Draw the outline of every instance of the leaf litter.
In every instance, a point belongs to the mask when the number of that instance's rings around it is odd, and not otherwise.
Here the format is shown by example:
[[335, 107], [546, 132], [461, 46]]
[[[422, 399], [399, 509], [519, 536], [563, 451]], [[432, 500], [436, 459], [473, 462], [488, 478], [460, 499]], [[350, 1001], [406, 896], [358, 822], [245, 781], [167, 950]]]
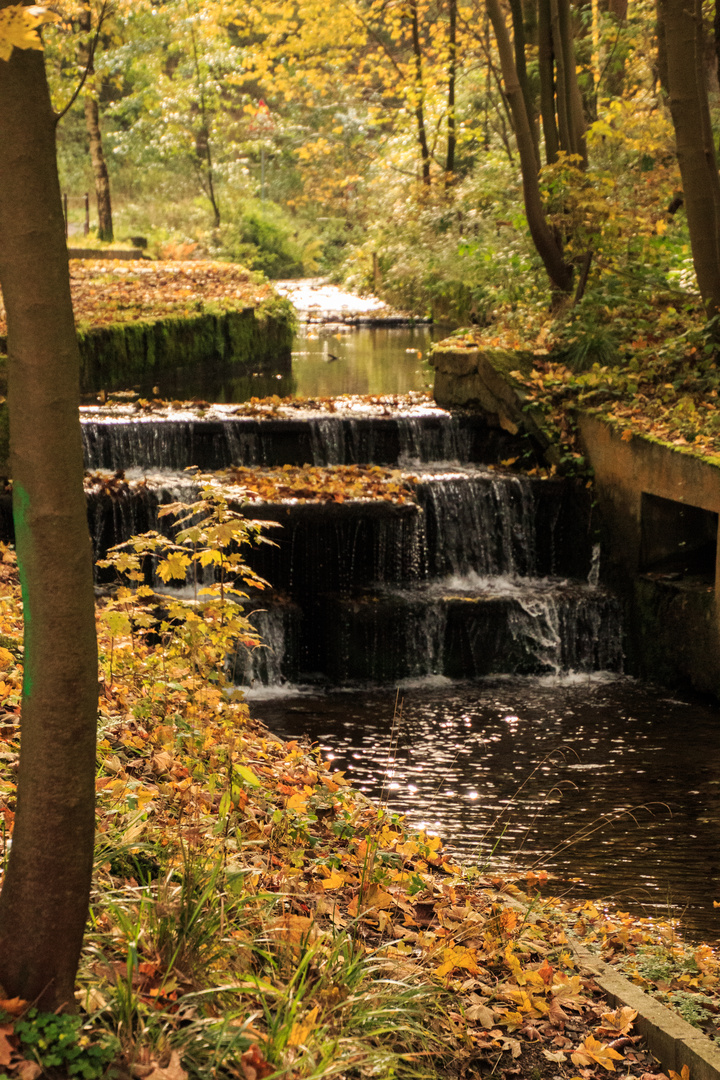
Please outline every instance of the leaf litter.
[[[531, 1077], [535, 1080], [594, 1080], [614, 1071], [643, 1080], [665, 1080], [637, 1034], [633, 1009], [611, 1008], [573, 953], [572, 935], [623, 969], [640, 985], [667, 997], [701, 995], [706, 1015], [701, 1026], [713, 1036], [720, 998], [718, 957], [709, 946], [684, 946], [673, 926], [585, 903], [573, 904], [541, 895], [552, 886], [543, 870], [514, 875], [459, 865], [437, 836], [408, 829], [402, 818], [367, 800], [310, 747], [295, 740], [283, 742], [252, 717], [248, 703], [200, 677], [178, 653], [167, 657], [140, 632], [103, 620], [101, 600], [98, 623], [102, 677], [99, 707], [97, 851], [91, 915], [76, 993], [86, 1045], [112, 1039], [111, 1075], [142, 1080], [175, 1080], [211, 1076], [240, 1078], [349, 1076]], [[23, 656], [21, 602], [11, 549], [0, 550], [0, 644], [4, 652], [0, 699], [0, 844], [6, 851], [13, 829]], [[16, 1028], [30, 1005], [17, 1000], [0, 1000], [0, 1066], [12, 1080], [36, 1080], [37, 1061], [22, 1048]]]
[[[238, 310], [272, 300], [277, 295], [271, 284], [258, 281], [250, 271], [239, 265], [201, 260], [177, 260], [169, 261], [109, 259], [71, 259], [69, 263], [72, 301], [77, 325], [84, 328], [144, 320], [197, 317], [207, 308], [213, 310]], [[6, 334], [5, 312], [0, 296], [0, 334]]]

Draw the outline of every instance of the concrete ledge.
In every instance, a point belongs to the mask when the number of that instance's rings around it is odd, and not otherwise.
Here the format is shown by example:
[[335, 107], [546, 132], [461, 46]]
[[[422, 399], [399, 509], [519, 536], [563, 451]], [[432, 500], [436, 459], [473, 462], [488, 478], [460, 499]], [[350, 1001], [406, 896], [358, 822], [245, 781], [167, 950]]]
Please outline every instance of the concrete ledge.
[[627, 1006], [638, 1012], [634, 1027], [645, 1039], [650, 1050], [660, 1061], [664, 1071], [673, 1070], [679, 1073], [685, 1064], [689, 1069], [691, 1080], [718, 1080], [720, 1076], [720, 1047], [674, 1012], [658, 1002], [609, 965], [591, 953], [579, 943], [571, 942], [582, 972], [590, 974], [613, 1006]]
[[131, 260], [150, 259], [142, 248], [92, 248], [68, 247], [68, 259], [95, 260]]

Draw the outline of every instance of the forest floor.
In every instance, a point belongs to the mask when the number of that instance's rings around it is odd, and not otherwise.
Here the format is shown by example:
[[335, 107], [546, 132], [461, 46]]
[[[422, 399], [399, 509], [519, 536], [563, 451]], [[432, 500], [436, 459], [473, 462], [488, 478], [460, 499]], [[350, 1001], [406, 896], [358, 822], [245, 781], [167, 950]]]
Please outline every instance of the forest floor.
[[[197, 675], [192, 651], [158, 644], [101, 601], [97, 614], [102, 666], [98, 755], [98, 841], [91, 917], [78, 983], [79, 1018], [39, 1017], [28, 1002], [0, 999], [0, 1075], [25, 1080], [61, 1075], [169, 1080], [209, 1076], [259, 1080], [270, 1077], [522, 1077], [531, 1080], [595, 1080], [611, 1070], [643, 1080], [663, 1080], [664, 1075], [635, 1031], [633, 1009], [611, 1008], [573, 951], [574, 939], [625, 969], [634, 982], [680, 1003], [695, 1002], [696, 1021], [712, 1036], [720, 1010], [720, 962], [709, 946], [685, 947], [671, 925], [552, 897], [552, 880], [543, 872], [496, 874], [491, 865], [459, 865], [437, 836], [409, 831], [402, 819], [352, 790], [347, 779], [307, 745], [280, 741], [252, 717], [247, 704]], [[0, 811], [4, 822], [0, 846], [7, 850], [13, 827], [22, 671], [21, 607], [13, 553], [4, 547], [0, 553]]]

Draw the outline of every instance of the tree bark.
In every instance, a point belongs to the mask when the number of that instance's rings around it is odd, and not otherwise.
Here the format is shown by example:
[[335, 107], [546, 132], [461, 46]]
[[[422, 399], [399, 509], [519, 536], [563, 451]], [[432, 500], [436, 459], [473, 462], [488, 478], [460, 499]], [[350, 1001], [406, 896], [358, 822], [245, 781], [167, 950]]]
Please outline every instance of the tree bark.
[[83, 465], [79, 416], [79, 357], [70, 295], [67, 254], [55, 148], [55, 122], [40, 52], [14, 50], [9, 60], [0, 63], [0, 279], [7, 315], [11, 471], [17, 554], [22, 588], [25, 649], [20, 762], [13, 841], [0, 895], [0, 981], [5, 995], [32, 1000], [42, 1009], [73, 1008], [74, 983], [88, 907], [93, 856], [95, 743], [97, 707], [97, 668], [92, 561], [82, 480]]
[[530, 125], [515, 67], [512, 46], [500, 5], [499, 0], [487, 0], [487, 9], [495, 31], [506, 94], [511, 107], [521, 167], [525, 208], [531, 236], [544, 265], [554, 289], [567, 294], [572, 288], [573, 267], [564, 260], [561, 249], [546, 220], [540, 195], [537, 164]]
[[[114, 239], [109, 175], [103, 149], [99, 115], [99, 108], [93, 84], [94, 68], [94, 59], [92, 47], [89, 43], [81, 52], [81, 63], [87, 66], [87, 78], [84, 97], [84, 110], [91, 162], [93, 170], [98, 216], [98, 239], [109, 242]], [[80, 29], [89, 36], [92, 29], [91, 5], [85, 4], [80, 20]]]
[[708, 315], [713, 316], [720, 313], [720, 181], [712, 136], [704, 64], [702, 33], [702, 0], [660, 0], [658, 25], [663, 28], [670, 106], [676, 138], [676, 149], [681, 175], [694, 264], [699, 287]]
[[415, 112], [417, 127], [417, 135], [421, 156], [423, 185], [429, 186], [431, 182], [430, 165], [430, 156], [424, 118], [424, 100], [425, 96], [422, 65], [422, 53], [419, 34], [418, 5], [416, 0], [410, 0], [411, 30], [415, 69], [414, 89], [415, 101]]
[[455, 169], [456, 137], [456, 104], [455, 99], [457, 64], [457, 34], [456, 30], [457, 16], [457, 0], [448, 0], [449, 27], [448, 34], [448, 99], [446, 173], [449, 181]]
[[546, 164], [553, 164], [557, 159], [559, 148], [559, 139], [556, 116], [555, 105], [554, 53], [553, 48], [550, 0], [538, 0], [538, 61], [540, 81], [540, 93], [541, 113], [545, 146]]
[[98, 238], [103, 241], [112, 241], [114, 237], [109, 176], [102, 145], [98, 103], [93, 93], [87, 93], [84, 99], [84, 108], [91, 160], [93, 170], [98, 216]]
[[524, 99], [532, 134], [538, 166], [540, 169], [539, 145], [536, 118], [536, 108], [532, 96], [527, 71], [525, 52], [525, 31], [522, 4], [522, 0], [510, 0], [510, 6], [513, 28], [513, 39], [516, 71]]
[[581, 96], [577, 77], [573, 27], [571, 9], [569, 0], [557, 0], [559, 15], [560, 38], [565, 72], [565, 83], [567, 98], [568, 120], [572, 152], [581, 158], [582, 167], [586, 169], [588, 161], [585, 134], [586, 127]]

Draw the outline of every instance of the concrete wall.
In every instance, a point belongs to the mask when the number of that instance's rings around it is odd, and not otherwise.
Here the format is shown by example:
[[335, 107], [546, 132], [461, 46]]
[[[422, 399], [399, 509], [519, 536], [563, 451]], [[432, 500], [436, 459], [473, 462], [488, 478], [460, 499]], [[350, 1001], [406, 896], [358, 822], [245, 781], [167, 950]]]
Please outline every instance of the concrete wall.
[[720, 513], [720, 465], [636, 434], [628, 438], [605, 421], [593, 416], [580, 416], [579, 423], [584, 448], [595, 473], [595, 490], [606, 563], [602, 574], [626, 599], [628, 638], [626, 648], [628, 670], [673, 685], [686, 685], [720, 697], [720, 564], [718, 560], [717, 517]]

